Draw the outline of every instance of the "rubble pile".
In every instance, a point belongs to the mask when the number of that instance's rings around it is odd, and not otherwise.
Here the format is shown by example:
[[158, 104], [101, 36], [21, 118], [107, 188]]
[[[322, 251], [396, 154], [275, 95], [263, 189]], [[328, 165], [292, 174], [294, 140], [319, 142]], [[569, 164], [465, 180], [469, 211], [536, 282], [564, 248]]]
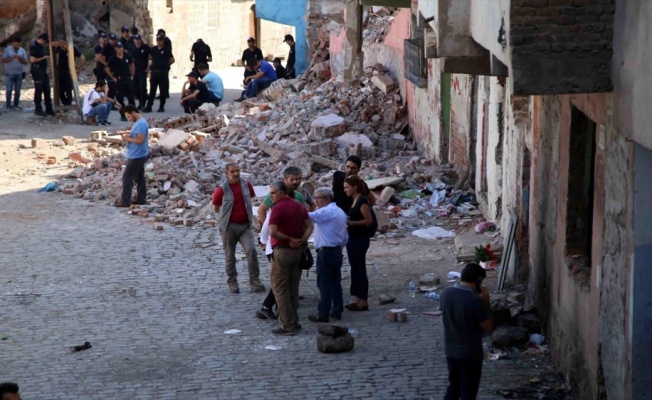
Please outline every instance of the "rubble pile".
[[[395, 80], [381, 65], [365, 68], [365, 75], [348, 84], [329, 80], [311, 90], [305, 80], [282, 81], [275, 87], [269, 87], [274, 94], [264, 93], [260, 98], [215, 107], [212, 103], [203, 105], [196, 115], [186, 115], [167, 120], [150, 119], [150, 159], [146, 167], [149, 206], [140, 206], [137, 215], [154, 217], [157, 221], [189, 226], [198, 222], [212, 224], [210, 198], [214, 188], [225, 179], [223, 168], [225, 163], [236, 162], [241, 166], [244, 177], [256, 185], [265, 186], [281, 177], [283, 169], [290, 165], [302, 167], [306, 179], [315, 187], [331, 185], [332, 170], [340, 169], [345, 158], [353, 154], [361, 156], [365, 162], [360, 174], [379, 195], [378, 209], [382, 232], [398, 227], [409, 229], [421, 227], [439, 217], [448, 217], [453, 211], [464, 210], [453, 186], [457, 178], [452, 168], [432, 166], [430, 161], [418, 155], [415, 145], [407, 135], [407, 111], [401, 100]], [[126, 160], [122, 153], [122, 141], [119, 132], [96, 131], [91, 133], [92, 144], [77, 143], [81, 148], [70, 153], [74, 169], [62, 189], [65, 193], [93, 201], [118, 199], [121, 192], [121, 176]], [[459, 218], [461, 222], [451, 219], [458, 227], [472, 222], [470, 218]]]
[[375, 43], [382, 43], [389, 32], [394, 18], [394, 14], [397, 10], [397, 8], [376, 6], [369, 6], [365, 8], [363, 24], [363, 46], [369, 46]]

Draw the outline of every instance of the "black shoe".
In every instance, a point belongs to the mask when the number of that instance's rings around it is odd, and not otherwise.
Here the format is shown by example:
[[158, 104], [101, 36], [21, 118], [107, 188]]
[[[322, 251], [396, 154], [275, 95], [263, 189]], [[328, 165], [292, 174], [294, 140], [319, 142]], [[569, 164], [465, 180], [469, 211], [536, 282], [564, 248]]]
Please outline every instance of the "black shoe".
[[327, 317], [322, 317], [318, 315], [310, 315], [312, 316], [308, 316], [308, 318], [311, 322], [320, 323], [327, 323], [329, 322], [329, 318]]
[[296, 325], [295, 323], [295, 330], [298, 331], [302, 329], [302, 326], [301, 325], [297, 323]]
[[160, 95], [159, 95], [155, 97], [155, 100], [160, 100]]
[[36, 110], [35, 109], [34, 114], [41, 117], [46, 117], [47, 115], [46, 113], [41, 110]]
[[241, 102], [247, 99], [246, 98], [246, 97], [241, 96], [240, 98], [233, 100], [236, 102]]
[[157, 110], [157, 112], [161, 113], [164, 112], [165, 112], [165, 110], [163, 106], [160, 106]]
[[341, 314], [337, 315], [332, 313], [329, 314], [330, 318], [332, 318], [337, 320], [341, 320], [342, 319], [342, 315]]
[[142, 106], [144, 105], [138, 105], [137, 109], [140, 111], [141, 110], [146, 107]]
[[54, 110], [46, 110], [46, 114], [51, 116], [55, 116], [56, 115]]
[[122, 120], [120, 121], [126, 122], [128, 121], [127, 117], [123, 115], [120, 119]]
[[292, 336], [296, 335], [297, 332], [295, 331], [286, 331], [282, 328], [278, 328], [273, 330], [272, 329], [272, 334], [279, 335], [288, 336]]
[[142, 111], [144, 113], [151, 113], [152, 111], [152, 110], [151, 106], [149, 106], [145, 107]]
[[139, 201], [135, 198], [132, 198], [131, 200], [131, 204], [134, 205], [146, 205], [148, 204], [147, 201]]
[[256, 312], [256, 316], [261, 319], [266, 319], [275, 320], [278, 318], [277, 317], [271, 309], [263, 307], [264, 308], [262, 308]]

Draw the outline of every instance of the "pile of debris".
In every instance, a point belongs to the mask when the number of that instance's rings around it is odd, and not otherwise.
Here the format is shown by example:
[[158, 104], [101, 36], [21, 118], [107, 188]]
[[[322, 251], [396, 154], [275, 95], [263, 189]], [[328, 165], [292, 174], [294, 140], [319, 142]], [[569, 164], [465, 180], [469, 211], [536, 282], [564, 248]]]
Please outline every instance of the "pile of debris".
[[375, 43], [382, 43], [389, 32], [394, 18], [394, 13], [398, 10], [392, 7], [370, 6], [365, 8], [363, 18], [364, 18], [363, 27], [363, 46], [369, 46]]
[[[265, 194], [267, 185], [282, 176], [282, 170], [291, 164], [303, 168], [305, 179], [317, 187], [331, 185], [333, 171], [341, 168], [344, 160], [350, 155], [358, 155], [366, 161], [360, 173], [372, 190], [378, 190], [380, 214], [382, 232], [397, 226], [411, 227], [410, 221], [404, 223], [395, 218], [403, 218], [423, 224], [423, 220], [446, 216], [461, 207], [455, 201], [459, 192], [453, 185], [456, 179], [452, 168], [443, 167], [443, 172], [419, 155], [407, 132], [407, 113], [394, 79], [381, 65], [365, 69], [365, 75], [348, 84], [329, 80], [311, 90], [304, 80], [282, 81], [266, 90], [260, 99], [216, 106], [204, 104], [197, 113], [167, 120], [149, 120], [151, 157], [146, 167], [149, 206], [142, 206], [137, 214], [176, 224], [193, 225], [198, 222], [212, 225], [210, 198], [213, 191], [225, 178], [223, 167], [227, 162], [237, 162], [241, 167], [244, 177], [257, 186], [261, 196]], [[71, 159], [77, 164], [62, 189], [65, 193], [95, 201], [118, 199], [122, 190], [121, 175], [126, 160], [122, 153], [122, 140], [119, 132], [96, 131], [91, 133], [92, 142], [71, 153]]]

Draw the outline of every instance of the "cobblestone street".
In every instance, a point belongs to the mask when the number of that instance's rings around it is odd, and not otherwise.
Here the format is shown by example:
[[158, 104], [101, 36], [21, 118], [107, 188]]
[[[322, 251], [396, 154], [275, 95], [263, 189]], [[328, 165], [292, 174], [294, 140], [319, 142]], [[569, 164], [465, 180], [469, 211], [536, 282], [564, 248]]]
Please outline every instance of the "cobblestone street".
[[[372, 257], [378, 242], [372, 244], [370, 273], [372, 293], [399, 291], [399, 298], [414, 314], [407, 324], [387, 322], [386, 310], [392, 307], [372, 305], [370, 313], [346, 313], [342, 323], [360, 331], [354, 351], [333, 356], [317, 353], [315, 328], [305, 317], [314, 311], [318, 295], [313, 274], [303, 279], [300, 315], [303, 329], [299, 336], [278, 338], [269, 333], [274, 324], [253, 317], [265, 295], [243, 292], [235, 296], [227, 292], [219, 235], [215, 229], [166, 227], [165, 231], [154, 231], [151, 225], [110, 207], [50, 193], [19, 192], [0, 197], [0, 233], [2, 241], [0, 310], [1, 314], [0, 335], [7, 339], [0, 341], [0, 380], [18, 381], [25, 399], [103, 399], [115, 397], [134, 399], [174, 399], [330, 398], [442, 398], [446, 383], [446, 364], [443, 355], [441, 319], [418, 314], [436, 305], [422, 298], [410, 299], [403, 289], [405, 278], [424, 268], [418, 265], [400, 265], [400, 260]], [[498, 398], [489, 394], [493, 386], [503, 387], [529, 372], [510, 367], [510, 361], [486, 363], [481, 398]], [[71, 347], [91, 341], [92, 349], [74, 353]], [[247, 282], [245, 261], [238, 261], [241, 283]], [[269, 264], [261, 261], [261, 275], [268, 286]], [[242, 330], [238, 335], [223, 334], [230, 329]], [[280, 346], [278, 352], [264, 349], [267, 345]]]

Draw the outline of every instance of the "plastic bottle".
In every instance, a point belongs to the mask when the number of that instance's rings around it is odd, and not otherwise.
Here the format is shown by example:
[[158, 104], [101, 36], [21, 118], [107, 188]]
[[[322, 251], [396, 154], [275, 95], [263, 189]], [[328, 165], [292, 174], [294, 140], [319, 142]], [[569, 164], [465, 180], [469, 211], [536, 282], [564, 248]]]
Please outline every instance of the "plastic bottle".
[[359, 335], [359, 334], [358, 330], [353, 328], [349, 328], [347, 333], [354, 337], [358, 337]]
[[424, 296], [425, 298], [434, 299], [438, 299], [438, 296], [436, 292], [427, 292], [429, 293], [425, 293]]
[[411, 280], [409, 284], [409, 293], [410, 297], [415, 298], [416, 294], [416, 288], [415, 284], [413, 280]]

